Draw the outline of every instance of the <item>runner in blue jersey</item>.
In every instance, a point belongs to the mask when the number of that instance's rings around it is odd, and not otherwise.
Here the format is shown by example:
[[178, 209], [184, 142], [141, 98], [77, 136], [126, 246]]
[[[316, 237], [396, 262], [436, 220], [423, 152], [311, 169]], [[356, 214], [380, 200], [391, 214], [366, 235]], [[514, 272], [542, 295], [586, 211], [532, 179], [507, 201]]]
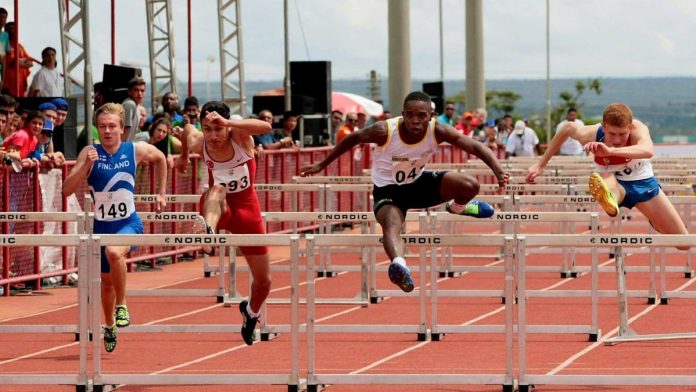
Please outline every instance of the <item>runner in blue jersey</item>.
[[[156, 210], [160, 212], [164, 210], [167, 179], [166, 157], [155, 147], [143, 142], [134, 143], [120, 141], [124, 130], [124, 109], [120, 104], [108, 103], [98, 109], [95, 114], [96, 122], [101, 144], [86, 146], [80, 153], [72, 170], [63, 183], [63, 193], [68, 196], [78, 190], [86, 177], [94, 203], [94, 234], [143, 234], [143, 225], [135, 210], [134, 193], [136, 166], [142, 161], [156, 164], [156, 173], [159, 183]], [[109, 352], [114, 351], [116, 344], [116, 328], [130, 325], [130, 317], [126, 304], [126, 267], [125, 260], [132, 247], [125, 245], [103, 247], [101, 254], [102, 305], [105, 319], [104, 340], [105, 349]]]

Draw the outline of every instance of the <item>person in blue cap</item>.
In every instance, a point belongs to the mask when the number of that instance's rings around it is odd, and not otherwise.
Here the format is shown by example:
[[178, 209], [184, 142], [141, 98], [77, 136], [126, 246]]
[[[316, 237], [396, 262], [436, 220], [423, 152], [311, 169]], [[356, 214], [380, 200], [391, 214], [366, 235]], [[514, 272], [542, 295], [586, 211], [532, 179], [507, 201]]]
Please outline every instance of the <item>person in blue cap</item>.
[[62, 166], [65, 161], [64, 155], [58, 151], [54, 151], [54, 147], [52, 142], [52, 138], [54, 130], [54, 124], [50, 119], [44, 118], [42, 130], [38, 137], [38, 143], [34, 151], [29, 156], [29, 158], [36, 160], [43, 166], [51, 168], [58, 166]]
[[56, 119], [54, 122], [54, 126], [58, 131], [58, 127], [62, 127], [62, 126], [66, 119], [68, 113], [69, 107], [67, 100], [64, 98], [59, 97], [52, 100], [51, 103], [56, 107], [56, 111], [57, 115]]

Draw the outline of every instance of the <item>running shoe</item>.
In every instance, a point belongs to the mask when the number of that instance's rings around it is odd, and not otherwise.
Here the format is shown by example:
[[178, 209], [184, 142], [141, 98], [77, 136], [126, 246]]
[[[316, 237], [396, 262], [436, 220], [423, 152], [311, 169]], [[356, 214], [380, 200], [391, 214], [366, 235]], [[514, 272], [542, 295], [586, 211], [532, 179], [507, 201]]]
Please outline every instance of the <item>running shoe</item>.
[[103, 327], [104, 341], [104, 347], [107, 352], [111, 352], [115, 349], [117, 342], [117, 326], [115, 325], [111, 327]]
[[405, 292], [411, 292], [414, 288], [414, 284], [410, 274], [410, 270], [406, 266], [393, 262], [391, 262], [388, 270], [388, 274], [390, 281], [398, 286]]
[[130, 316], [126, 305], [116, 305], [115, 320], [116, 318], [116, 326], [120, 328], [130, 326]]
[[[205, 220], [202, 215], [197, 215], [194, 221], [192, 226], [192, 230], [193, 234], [203, 234], [214, 235], [215, 233], [213, 229], [209, 226], [207, 224]], [[202, 252], [210, 256], [214, 256], [214, 246], [204, 245], [201, 248]]]
[[597, 173], [593, 172], [589, 179], [589, 190], [595, 199], [602, 207], [609, 216], [614, 217], [619, 214], [619, 207], [612, 193], [603, 178]]
[[470, 216], [477, 218], [490, 218], [495, 213], [495, 209], [491, 205], [484, 201], [478, 200], [473, 200], [466, 204], [464, 211], [459, 213], [452, 211], [451, 206], [454, 202], [453, 200], [446, 203], [446, 209], [449, 213], [461, 215]]
[[244, 341], [248, 345], [252, 345], [255, 339], [255, 328], [258, 321], [258, 317], [253, 318], [249, 314], [247, 310], [248, 300], [242, 300], [239, 305], [239, 310], [243, 317], [243, 321], [241, 330], [241, 334]]

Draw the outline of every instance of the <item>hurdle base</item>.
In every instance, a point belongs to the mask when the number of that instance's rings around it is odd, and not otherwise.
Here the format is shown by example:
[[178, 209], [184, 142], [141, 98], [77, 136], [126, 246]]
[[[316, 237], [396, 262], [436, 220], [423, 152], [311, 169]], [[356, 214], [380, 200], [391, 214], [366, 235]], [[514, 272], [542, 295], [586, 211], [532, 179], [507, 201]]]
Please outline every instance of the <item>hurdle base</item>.
[[440, 341], [442, 341], [446, 335], [445, 333], [431, 333], [431, 340], [435, 342]]
[[[529, 392], [530, 390], [530, 385], [524, 385], [520, 384], [519, 386], [518, 384], [518, 391], [521, 392]], [[511, 391], [513, 390], [511, 389], [510, 389]]]
[[384, 299], [383, 297], [372, 297], [371, 295], [370, 299], [370, 303], [373, 304], [377, 304], [381, 303]]
[[[79, 337], [80, 336], [79, 331], [78, 333], [75, 333], [74, 337], [76, 342], [80, 340]], [[92, 332], [89, 332], [88, 335], [88, 341], [93, 341], [93, 337]]]
[[503, 392], [514, 392], [514, 385], [503, 385]]
[[273, 333], [261, 332], [260, 335], [260, 341], [268, 341], [272, 340], [276, 338], [281, 334], [279, 333]]
[[588, 341], [591, 342], [597, 342], [599, 339], [601, 335], [601, 330], [600, 330], [596, 333], [590, 333], [589, 336]]
[[632, 331], [624, 336], [618, 336], [610, 338], [605, 341], [605, 345], [614, 345], [627, 342], [654, 341], [670, 340], [683, 339], [696, 339], [696, 332], [679, 333], [659, 334], [649, 334], [641, 335]]
[[438, 275], [440, 277], [438, 278], [443, 278], [448, 277], [449, 272], [447, 271], [440, 271]]
[[666, 298], [661, 298], [660, 300], [660, 304], [663, 305], [668, 305], [669, 303], [669, 298], [664, 297]]
[[322, 384], [317, 385], [313, 385], [307, 384], [306, 387], [306, 392], [318, 392], [326, 388], [326, 385]]
[[654, 297], [648, 297], [647, 300], [647, 304], [652, 305], [656, 304], [656, 298]]
[[423, 342], [423, 341], [427, 341], [428, 334], [424, 332], [419, 332], [417, 335], [417, 340]]
[[687, 279], [693, 278], [694, 277], [694, 273], [693, 271], [689, 271], [684, 273], [684, 277]]
[[335, 271], [317, 271], [317, 277], [326, 277], [328, 278], [337, 276], [339, 274]]

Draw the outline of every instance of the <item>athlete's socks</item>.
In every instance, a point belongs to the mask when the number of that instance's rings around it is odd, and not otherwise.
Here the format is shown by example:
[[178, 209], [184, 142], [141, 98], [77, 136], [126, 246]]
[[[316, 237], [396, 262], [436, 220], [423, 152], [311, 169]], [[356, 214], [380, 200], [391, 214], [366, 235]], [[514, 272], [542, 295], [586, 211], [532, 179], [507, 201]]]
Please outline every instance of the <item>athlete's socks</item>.
[[405, 260], [403, 257], [397, 256], [392, 261], [393, 263], [401, 265], [405, 267], [407, 267], [407, 265]]
[[251, 318], [257, 318], [260, 316], [260, 312], [257, 313], [252, 311], [251, 307], [250, 306], [250, 302], [248, 302], [246, 308], [247, 312]]
[[450, 211], [456, 214], [462, 214], [466, 209], [467, 204], [463, 205], [459, 204], [454, 201], [452, 201], [452, 202], [449, 206]]

